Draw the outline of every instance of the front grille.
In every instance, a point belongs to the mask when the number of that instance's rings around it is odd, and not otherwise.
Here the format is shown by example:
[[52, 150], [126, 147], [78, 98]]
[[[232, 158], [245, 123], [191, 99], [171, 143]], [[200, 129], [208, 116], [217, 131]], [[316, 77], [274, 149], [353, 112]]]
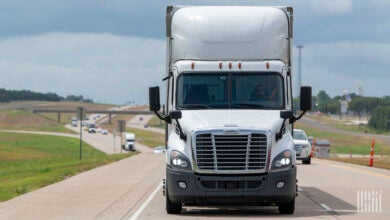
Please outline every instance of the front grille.
[[222, 171], [259, 170], [264, 169], [267, 161], [267, 137], [265, 134], [255, 133], [248, 134], [226, 135], [208, 133], [206, 134], [200, 134], [196, 135], [196, 147], [195, 145], [196, 160], [199, 170]]

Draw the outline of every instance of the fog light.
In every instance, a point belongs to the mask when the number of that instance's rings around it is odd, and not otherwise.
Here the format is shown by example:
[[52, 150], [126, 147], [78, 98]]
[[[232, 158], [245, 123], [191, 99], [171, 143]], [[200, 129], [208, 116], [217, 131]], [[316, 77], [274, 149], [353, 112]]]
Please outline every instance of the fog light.
[[184, 189], [188, 188], [187, 187], [186, 182], [180, 181], [178, 183], [179, 188]]
[[285, 184], [284, 181], [279, 181], [278, 183], [277, 181], [276, 188], [278, 188], [279, 189], [284, 187]]

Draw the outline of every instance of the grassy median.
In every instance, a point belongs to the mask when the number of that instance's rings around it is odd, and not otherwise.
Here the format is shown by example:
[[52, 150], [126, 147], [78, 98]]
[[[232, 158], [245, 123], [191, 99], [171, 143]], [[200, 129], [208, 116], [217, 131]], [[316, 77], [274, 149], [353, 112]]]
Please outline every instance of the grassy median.
[[[308, 136], [311, 136], [317, 139], [325, 139], [330, 141], [331, 147], [331, 153], [348, 154], [353, 153], [351, 154], [369, 155], [371, 148], [371, 138], [364, 136], [360, 136], [344, 134], [340, 134], [332, 132], [327, 132], [310, 127], [305, 127], [299, 122], [295, 124], [295, 128], [302, 129], [306, 132]], [[375, 148], [375, 154], [379, 155], [383, 154], [384, 155], [390, 155], [390, 146], [385, 145], [382, 141], [376, 141]]]
[[148, 126], [153, 127], [164, 129], [165, 129], [165, 122], [161, 120], [156, 116], [153, 116], [151, 120], [148, 122]]
[[4, 133], [0, 132], [0, 201], [4, 201], [44, 186], [54, 183], [81, 172], [105, 164], [133, 155], [133, 153], [118, 155], [107, 155], [91, 147], [84, 142], [82, 151], [83, 159], [79, 161], [79, 140], [74, 138], [43, 135]]
[[155, 133], [157, 132], [148, 131], [140, 129], [132, 128], [128, 128], [127, 127], [126, 132], [131, 132], [135, 134], [136, 140], [138, 142], [144, 145], [151, 147], [164, 146], [165, 144], [165, 138], [163, 134]]

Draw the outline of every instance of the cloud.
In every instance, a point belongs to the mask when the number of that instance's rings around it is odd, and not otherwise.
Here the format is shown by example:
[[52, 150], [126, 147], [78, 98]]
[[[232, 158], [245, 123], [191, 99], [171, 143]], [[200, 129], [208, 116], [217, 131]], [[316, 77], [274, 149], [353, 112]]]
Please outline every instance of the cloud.
[[352, 11], [353, 7], [353, 3], [352, 0], [324, 0], [318, 1], [308, 0], [306, 1], [313, 10], [317, 12], [322, 12], [338, 14], [342, 13], [346, 13]]
[[[387, 58], [390, 57], [390, 44], [371, 42], [339, 42], [335, 43], [319, 43], [306, 45], [302, 52], [302, 84], [313, 85], [314, 94], [320, 90], [325, 90], [333, 96], [342, 94], [346, 90], [352, 92], [356, 92], [359, 85], [363, 86], [366, 95], [389, 95], [388, 90], [390, 83], [387, 72], [388, 60]], [[296, 49], [294, 55], [294, 60], [296, 64], [298, 62]]]
[[80, 34], [60, 33], [52, 33], [37, 36], [6, 39], [0, 40], [0, 78], [1, 76], [0, 88], [19, 89], [29, 89], [46, 92], [57, 92], [62, 95], [73, 94], [82, 94], [99, 101], [114, 103], [123, 103], [130, 100], [145, 101], [147, 97], [148, 86], [161, 85], [161, 79], [165, 74], [165, 41], [145, 38], [116, 36], [111, 34], [98, 34], [84, 33]]

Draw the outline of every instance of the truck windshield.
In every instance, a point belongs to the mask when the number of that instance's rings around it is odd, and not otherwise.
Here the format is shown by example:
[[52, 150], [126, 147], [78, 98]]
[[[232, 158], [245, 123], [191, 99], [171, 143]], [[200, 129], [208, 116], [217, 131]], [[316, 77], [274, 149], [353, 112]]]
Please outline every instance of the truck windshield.
[[236, 73], [184, 73], [179, 76], [177, 81], [176, 100], [176, 107], [179, 109], [216, 109], [220, 108], [241, 109], [284, 109], [284, 89], [282, 76], [278, 73], [248, 73], [238, 72]]

